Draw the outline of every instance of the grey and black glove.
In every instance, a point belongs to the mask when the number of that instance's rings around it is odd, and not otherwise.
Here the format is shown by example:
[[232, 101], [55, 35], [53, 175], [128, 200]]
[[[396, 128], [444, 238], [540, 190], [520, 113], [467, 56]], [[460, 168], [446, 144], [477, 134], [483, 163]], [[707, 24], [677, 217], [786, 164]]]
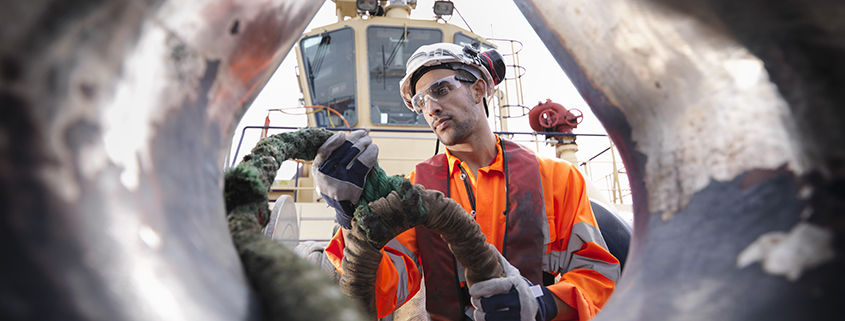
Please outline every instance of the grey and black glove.
[[323, 245], [313, 241], [307, 241], [298, 245], [294, 249], [294, 253], [301, 258], [321, 268], [324, 273], [331, 278], [333, 282], [337, 284], [340, 279], [340, 274], [325, 253]]
[[345, 132], [338, 132], [331, 137], [319, 148], [311, 169], [318, 191], [329, 205], [335, 209], [338, 223], [343, 227], [347, 229], [351, 228], [351, 220], [358, 201], [361, 195], [366, 177], [376, 162], [378, 155], [378, 147], [372, 143], [372, 139], [362, 129], [347, 135]]
[[499, 254], [499, 260], [505, 271], [506, 277], [495, 278], [479, 282], [472, 285], [469, 290], [471, 301], [476, 310], [474, 314], [476, 321], [501, 321], [505, 320], [540, 321], [552, 320], [557, 314], [557, 307], [552, 293], [542, 285], [533, 285], [521, 275], [518, 269], [509, 264], [505, 258]]

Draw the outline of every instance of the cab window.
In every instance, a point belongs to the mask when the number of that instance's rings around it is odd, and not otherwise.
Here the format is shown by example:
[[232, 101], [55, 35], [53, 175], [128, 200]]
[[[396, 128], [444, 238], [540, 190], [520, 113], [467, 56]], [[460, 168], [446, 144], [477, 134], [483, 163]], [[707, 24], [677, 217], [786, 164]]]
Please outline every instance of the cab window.
[[356, 81], [354, 35], [353, 29], [348, 27], [305, 38], [301, 41], [300, 46], [305, 66], [305, 75], [310, 93], [312, 104], [328, 107], [315, 113], [316, 125], [320, 127], [346, 127], [340, 115], [344, 117], [349, 126], [354, 126], [357, 122]]
[[421, 46], [444, 41], [442, 30], [426, 28], [412, 28], [381, 26], [370, 26], [367, 30], [368, 67], [370, 90], [370, 114], [371, 122], [376, 125], [417, 126], [428, 126], [423, 116], [417, 114], [406, 107], [399, 91], [399, 82], [405, 75], [405, 64], [415, 50]]

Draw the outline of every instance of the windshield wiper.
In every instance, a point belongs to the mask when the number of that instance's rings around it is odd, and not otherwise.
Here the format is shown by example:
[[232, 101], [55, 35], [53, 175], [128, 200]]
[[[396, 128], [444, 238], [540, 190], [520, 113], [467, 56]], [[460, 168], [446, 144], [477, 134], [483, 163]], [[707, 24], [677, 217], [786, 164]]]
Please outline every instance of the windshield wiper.
[[407, 32], [403, 32], [396, 44], [393, 48], [389, 57], [385, 58], [384, 44], [382, 47], [382, 81], [384, 89], [386, 89], [386, 75], [388, 67], [395, 59], [397, 55], [399, 50], [406, 42], [406, 38]]
[[306, 63], [308, 64], [308, 74], [309, 82], [311, 89], [312, 93], [316, 98], [316, 93], [313, 92], [315, 88], [314, 81], [315, 76], [319, 71], [323, 62], [323, 60], [327, 52], [331, 41], [331, 37], [328, 33], [324, 33], [324, 35], [321, 35], [321, 39], [316, 50], [313, 60], [306, 59]]

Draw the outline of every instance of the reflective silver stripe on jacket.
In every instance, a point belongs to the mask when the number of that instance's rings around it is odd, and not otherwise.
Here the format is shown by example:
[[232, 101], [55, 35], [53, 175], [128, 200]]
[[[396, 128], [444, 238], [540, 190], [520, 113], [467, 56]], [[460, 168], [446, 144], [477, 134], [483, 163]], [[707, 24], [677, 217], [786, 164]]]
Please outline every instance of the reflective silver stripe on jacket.
[[544, 271], [551, 273], [565, 273], [577, 269], [590, 269], [595, 271], [615, 282], [619, 279], [621, 272], [619, 264], [606, 262], [574, 254], [577, 251], [587, 242], [592, 242], [607, 250], [607, 246], [598, 228], [585, 222], [580, 222], [573, 225], [566, 251], [551, 251], [543, 256]]
[[419, 260], [418, 255], [414, 253], [394, 238], [387, 243], [386, 246], [399, 251], [411, 258], [419, 270], [421, 270], [421, 266]]
[[398, 274], [398, 282], [396, 292], [396, 302], [393, 304], [398, 304], [402, 303], [407, 300], [409, 292], [409, 287], [407, 269], [405, 262], [402, 256], [388, 252], [385, 252], [393, 263]]
[[619, 264], [605, 262], [597, 259], [585, 257], [578, 255], [573, 255], [573, 259], [570, 263], [570, 271], [578, 269], [588, 269], [596, 271], [612, 281], [617, 282], [620, 276], [621, 272]]
[[[397, 301], [393, 304], [400, 304], [406, 301], [410, 292], [408, 280], [408, 272], [403, 257], [386, 251], [386, 253], [393, 263], [398, 274], [399, 275], [396, 293]], [[409, 249], [403, 245], [394, 238], [386, 244], [386, 246], [398, 251], [411, 258], [417, 267], [418, 270], [421, 269], [417, 255], [415, 254]]]

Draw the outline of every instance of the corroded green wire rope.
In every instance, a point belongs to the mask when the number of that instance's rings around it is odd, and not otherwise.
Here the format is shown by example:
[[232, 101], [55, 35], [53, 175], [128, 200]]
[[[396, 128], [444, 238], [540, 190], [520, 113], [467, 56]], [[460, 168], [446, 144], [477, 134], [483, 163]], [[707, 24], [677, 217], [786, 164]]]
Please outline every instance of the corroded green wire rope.
[[[225, 184], [225, 195], [227, 211], [248, 203], [258, 204], [262, 202], [266, 203], [266, 195], [282, 163], [288, 159], [297, 159], [309, 161], [315, 159], [318, 148], [334, 133], [323, 129], [306, 128], [298, 131], [276, 134], [261, 140], [250, 154], [246, 155], [238, 166], [226, 173]], [[366, 207], [369, 203], [386, 196], [393, 190], [403, 193], [412, 187], [408, 180], [401, 176], [388, 176], [376, 163], [367, 177], [358, 205]], [[261, 212], [259, 218], [260, 222], [267, 222], [269, 211]]]
[[324, 275], [322, 271], [301, 259], [288, 248], [265, 237], [261, 232], [269, 217], [267, 193], [282, 162], [290, 158], [311, 160], [318, 149], [333, 133], [323, 130], [305, 129], [295, 132], [278, 134], [261, 140], [249, 155], [245, 156], [240, 164], [225, 173], [224, 191], [229, 229], [248, 278], [258, 294], [263, 305], [267, 320], [366, 320], [357, 303], [342, 294], [339, 288]]
[[[237, 207], [247, 204], [258, 207], [257, 217], [262, 225], [266, 223], [269, 217], [269, 210], [267, 206], [267, 195], [278, 170], [283, 162], [288, 159], [299, 159], [309, 161], [314, 159], [320, 146], [334, 134], [330, 131], [322, 129], [307, 128], [298, 131], [276, 134], [261, 140], [250, 154], [246, 155], [238, 166], [226, 173], [225, 186], [225, 195], [227, 211], [231, 211]], [[362, 221], [361, 215], [365, 215], [369, 203], [386, 196], [392, 191], [396, 191], [403, 196], [412, 186], [408, 180], [401, 176], [388, 176], [376, 163], [366, 178], [361, 197], [357, 203], [358, 209], [355, 215]], [[381, 236], [387, 234], [387, 228], [382, 224], [361, 224], [371, 242], [380, 243]], [[373, 217], [367, 217], [367, 221], [373, 221]]]

